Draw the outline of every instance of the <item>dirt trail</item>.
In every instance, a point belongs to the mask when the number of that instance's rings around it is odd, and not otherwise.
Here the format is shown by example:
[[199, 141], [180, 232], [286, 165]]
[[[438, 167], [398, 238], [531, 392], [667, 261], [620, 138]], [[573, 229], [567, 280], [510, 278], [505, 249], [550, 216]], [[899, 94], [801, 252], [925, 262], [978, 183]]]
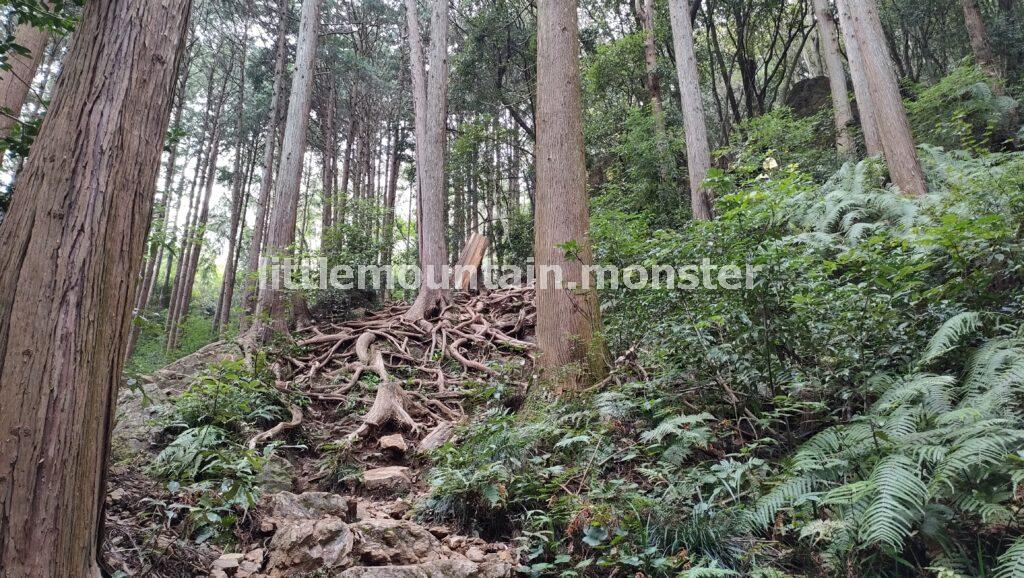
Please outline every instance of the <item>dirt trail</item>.
[[[299, 352], [281, 356], [273, 366], [279, 390], [308, 396], [312, 404], [292, 410], [291, 419], [249, 440], [255, 449], [271, 441], [301, 439], [306, 449], [281, 451], [272, 462], [260, 504], [239, 527], [240, 544], [234, 552], [222, 552], [208, 546], [194, 546], [167, 533], [155, 540], [170, 556], [192, 567], [189, 572], [162, 574], [154, 568], [149, 575], [189, 575], [216, 578], [272, 578], [288, 576], [323, 576], [391, 578], [511, 577], [517, 557], [510, 546], [456, 533], [452, 528], [416, 523], [414, 507], [427, 491], [428, 453], [450, 440], [458, 423], [467, 418], [461, 401], [472, 385], [499, 378], [525, 389], [532, 371], [533, 291], [523, 288], [476, 296], [459, 294], [428, 323], [403, 322], [404, 307], [393, 306], [352, 322], [319, 324], [295, 336]], [[207, 362], [240, 356], [243, 349], [230, 344], [216, 344], [160, 372], [143, 390], [160, 404], [177, 395]], [[108, 499], [108, 539], [129, 521], [133, 504], [160, 490], [134, 470], [118, 471], [115, 467]], [[116, 437], [137, 452], [153, 440], [145, 418], [157, 411], [140, 403], [141, 392], [127, 392], [122, 398], [122, 417]], [[342, 481], [323, 465], [331, 451], [353, 472]], [[132, 539], [126, 530], [119, 545]]]

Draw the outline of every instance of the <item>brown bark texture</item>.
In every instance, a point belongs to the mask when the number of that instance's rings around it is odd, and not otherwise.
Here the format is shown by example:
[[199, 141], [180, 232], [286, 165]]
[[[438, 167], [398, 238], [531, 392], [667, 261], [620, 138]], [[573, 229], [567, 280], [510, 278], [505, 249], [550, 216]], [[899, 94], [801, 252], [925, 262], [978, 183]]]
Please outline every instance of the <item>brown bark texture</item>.
[[[561, 271], [564, 282], [582, 284], [585, 265], [593, 262], [591, 246], [588, 234], [589, 216], [583, 138], [577, 9], [576, 3], [559, 0], [538, 0], [537, 72], [537, 199], [535, 233], [535, 258], [538, 270], [537, 293], [537, 340], [540, 351], [539, 361], [546, 379], [557, 392], [580, 389], [601, 380], [607, 369], [600, 335], [601, 323], [596, 292], [555, 286], [551, 279], [540, 278], [549, 267]], [[571, 255], [565, 248], [569, 245], [576, 246]]]
[[128, 329], [154, 194], [174, 84], [190, 9], [190, 0], [112, 0], [87, 3], [40, 133], [16, 187], [12, 209], [0, 229], [0, 362], [0, 570], [6, 578], [99, 576], [97, 557], [109, 440]]

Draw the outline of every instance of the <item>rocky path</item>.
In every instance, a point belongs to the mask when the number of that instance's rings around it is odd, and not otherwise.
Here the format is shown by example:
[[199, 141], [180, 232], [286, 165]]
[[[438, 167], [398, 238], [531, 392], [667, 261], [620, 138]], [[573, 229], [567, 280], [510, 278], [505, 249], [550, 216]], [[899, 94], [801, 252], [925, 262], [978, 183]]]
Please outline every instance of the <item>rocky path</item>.
[[[168, 572], [168, 576], [207, 576], [211, 578], [343, 577], [406, 578], [502, 578], [514, 575], [517, 557], [511, 546], [458, 534], [448, 527], [424, 525], [415, 521], [414, 505], [427, 491], [425, 479], [431, 465], [426, 454], [449, 440], [458, 421], [468, 418], [459, 402], [463, 385], [498, 377], [490, 363], [517, 368], [520, 376], [529, 374], [532, 325], [535, 314], [528, 288], [497, 294], [456, 299], [431, 324], [404, 322], [401, 310], [388, 310], [345, 324], [328, 324], [313, 328], [297, 343], [306, 348], [304, 356], [286, 357], [275, 368], [278, 389], [307, 395], [314, 403], [302, 411], [293, 407], [293, 425], [263, 433], [250, 440], [250, 447], [299, 433], [312, 449], [305, 456], [276, 455], [278, 474], [263, 484], [264, 494], [258, 506], [247, 513], [236, 551], [222, 552], [208, 545], [196, 546], [169, 536], [157, 539], [166, 552], [193, 549], [177, 559], [187, 559], [192, 571]], [[226, 343], [212, 345], [158, 373], [139, 390], [123, 392], [115, 441], [142, 455], [157, 445], [149, 422], [162, 405], [179, 395], [206, 363], [243, 356], [244, 348]], [[338, 442], [347, 444], [361, 471], [354, 482], [341, 485], [318, 472], [323, 458], [317, 448]], [[134, 502], [147, 499], [147, 491], [131, 480], [119, 485], [115, 471], [108, 500], [108, 523], [130, 526]], [[360, 392], [362, 374], [378, 375], [375, 400]], [[129, 531], [111, 539], [115, 551], [134, 539]], [[349, 400], [359, 400], [356, 411], [341, 408]]]
[[480, 539], [457, 535], [444, 526], [424, 527], [411, 519], [412, 501], [405, 493], [415, 482], [416, 471], [406, 466], [388, 466], [363, 472], [363, 487], [368, 494], [356, 496], [314, 491], [302, 493], [281, 492], [267, 496], [260, 508], [260, 532], [269, 537], [265, 543], [242, 552], [226, 553], [212, 563], [209, 578], [271, 578], [297, 576], [337, 576], [341, 578], [505, 578], [513, 575], [515, 555], [508, 545], [488, 543]]

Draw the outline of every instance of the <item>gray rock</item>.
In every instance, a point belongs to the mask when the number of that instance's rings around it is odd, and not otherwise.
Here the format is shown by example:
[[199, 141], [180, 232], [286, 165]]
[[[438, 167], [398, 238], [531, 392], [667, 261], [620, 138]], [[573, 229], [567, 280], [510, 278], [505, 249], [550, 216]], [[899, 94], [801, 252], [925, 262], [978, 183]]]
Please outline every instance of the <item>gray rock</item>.
[[296, 575], [304, 572], [311, 573], [321, 570], [339, 570], [348, 566], [353, 546], [353, 536], [348, 526], [342, 519], [334, 517], [326, 517], [318, 520], [306, 519], [289, 519], [280, 524], [269, 545], [270, 555], [267, 572], [273, 578]]
[[270, 517], [277, 519], [317, 519], [325, 517], [333, 517], [345, 519], [349, 510], [349, 499], [339, 495], [323, 492], [307, 492], [299, 495], [288, 492], [279, 492], [266, 499]]
[[421, 526], [406, 520], [370, 519], [350, 524], [354, 538], [352, 556], [355, 563], [370, 566], [393, 565], [412, 565], [435, 561], [441, 558], [441, 544], [431, 533]]
[[363, 474], [363, 484], [366, 489], [372, 491], [385, 490], [389, 490], [397, 492], [403, 491], [407, 491], [411, 488], [412, 480], [411, 472], [408, 467], [394, 466], [379, 468], [365, 471]]

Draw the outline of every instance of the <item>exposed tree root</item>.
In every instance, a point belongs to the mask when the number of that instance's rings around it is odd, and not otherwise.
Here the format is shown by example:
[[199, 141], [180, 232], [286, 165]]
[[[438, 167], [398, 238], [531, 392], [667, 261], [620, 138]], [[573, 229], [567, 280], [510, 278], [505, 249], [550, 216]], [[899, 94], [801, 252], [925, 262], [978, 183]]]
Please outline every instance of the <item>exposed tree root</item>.
[[247, 444], [248, 449], [255, 450], [259, 444], [271, 440], [277, 435], [284, 431], [296, 428], [303, 422], [303, 414], [300, 408], [293, 405], [289, 407], [291, 414], [291, 420], [287, 422], [282, 422], [272, 428], [271, 429], [256, 435], [249, 440]]
[[[459, 390], [462, 385], [483, 379], [500, 377], [517, 387], [532, 368], [532, 333], [536, 315], [531, 287], [519, 287], [476, 296], [458, 293], [424, 304], [420, 298], [412, 307], [395, 303], [372, 315], [345, 323], [314, 325], [297, 332], [297, 344], [305, 349], [305, 354], [281, 357], [275, 369], [280, 374], [289, 373], [303, 394], [320, 403], [351, 401], [353, 391], [362, 385], [365, 375], [375, 375], [378, 381], [374, 400], [356, 429], [346, 436], [351, 443], [388, 427], [404, 428], [418, 438], [422, 432], [432, 432], [423, 440], [431, 445], [450, 436], [453, 425], [462, 419], [464, 412], [459, 400], [464, 392]], [[506, 375], [489, 362], [522, 368], [520, 376]]]

